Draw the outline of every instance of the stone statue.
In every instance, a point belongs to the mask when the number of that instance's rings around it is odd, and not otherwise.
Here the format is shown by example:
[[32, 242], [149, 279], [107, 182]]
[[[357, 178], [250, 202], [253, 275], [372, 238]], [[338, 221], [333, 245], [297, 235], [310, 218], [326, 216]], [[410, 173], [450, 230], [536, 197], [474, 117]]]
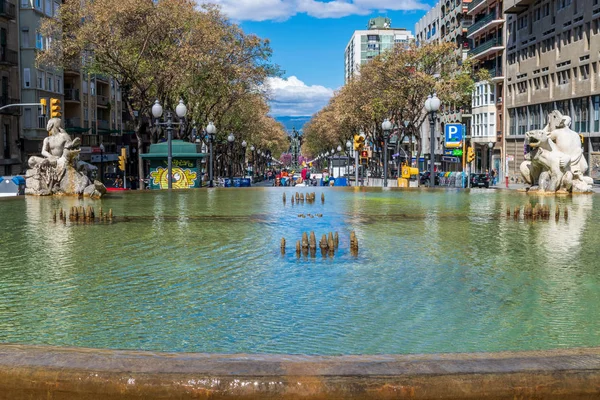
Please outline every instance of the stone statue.
[[548, 122], [543, 130], [534, 130], [526, 133], [526, 137], [532, 150], [525, 156], [525, 160], [520, 167], [521, 173], [524, 179], [530, 186], [528, 191], [532, 192], [567, 193], [571, 192], [582, 193], [591, 193], [592, 189], [593, 179], [584, 175], [588, 168], [587, 162], [584, 158], [579, 135], [570, 128], [571, 117], [561, 115], [560, 111], [554, 110], [548, 116]]
[[33, 195], [52, 195], [56, 194], [71, 195], [83, 195], [98, 198], [107, 192], [103, 184], [97, 181], [92, 183], [85, 173], [81, 172], [78, 167], [80, 148], [80, 138], [71, 139], [70, 135], [63, 129], [61, 118], [53, 118], [48, 121], [47, 128], [49, 136], [43, 140], [41, 156], [33, 156], [28, 159], [29, 168], [26, 175], [26, 194]]

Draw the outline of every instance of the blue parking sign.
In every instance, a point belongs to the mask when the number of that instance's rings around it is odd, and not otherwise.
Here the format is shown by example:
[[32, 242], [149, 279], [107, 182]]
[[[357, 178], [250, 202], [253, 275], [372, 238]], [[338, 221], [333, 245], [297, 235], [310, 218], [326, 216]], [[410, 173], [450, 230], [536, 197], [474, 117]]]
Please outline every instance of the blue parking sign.
[[463, 124], [445, 124], [445, 148], [456, 148], [462, 146], [463, 134]]

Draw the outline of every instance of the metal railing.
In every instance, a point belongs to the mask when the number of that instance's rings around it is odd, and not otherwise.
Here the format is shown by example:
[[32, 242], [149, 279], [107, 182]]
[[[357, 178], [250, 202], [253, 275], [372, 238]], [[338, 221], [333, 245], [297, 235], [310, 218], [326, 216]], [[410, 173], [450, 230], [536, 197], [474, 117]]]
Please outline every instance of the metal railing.
[[1, 0], [3, 1], [0, 1], [0, 16], [2, 16], [11, 19], [16, 19], [16, 6], [5, 0]]
[[479, 54], [493, 47], [499, 46], [503, 46], [503, 41], [502, 37], [498, 37], [487, 41], [483, 43], [469, 51], [468, 55], [470, 56], [474, 56]]
[[498, 19], [497, 15], [498, 14], [494, 11], [478, 21], [474, 22], [468, 29], [467, 31], [467, 35], [470, 35], [496, 19]]
[[473, 0], [468, 6], [468, 11], [470, 11], [477, 7], [480, 4], [487, 0]]
[[103, 106], [107, 106], [109, 102], [109, 98], [107, 96], [101, 95], [97, 95], [97, 104]]
[[18, 65], [18, 54], [16, 51], [5, 48], [7, 47], [2, 46], [1, 48], [0, 46], [0, 63], [12, 65], [14, 65], [14, 66]]
[[81, 127], [81, 119], [79, 118], [69, 118], [65, 119], [65, 127], [68, 128], [77, 128]]
[[65, 89], [65, 101], [71, 100], [72, 101], [80, 101], [80, 93], [79, 89]]

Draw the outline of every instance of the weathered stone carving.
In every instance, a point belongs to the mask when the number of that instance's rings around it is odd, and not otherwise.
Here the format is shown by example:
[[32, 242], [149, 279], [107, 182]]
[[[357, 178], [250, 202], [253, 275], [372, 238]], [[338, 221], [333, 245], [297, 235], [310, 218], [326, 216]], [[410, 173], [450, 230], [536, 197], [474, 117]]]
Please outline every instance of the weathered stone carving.
[[563, 116], [557, 109], [548, 115], [548, 122], [543, 130], [533, 130], [525, 134], [532, 151], [525, 156], [525, 160], [520, 167], [521, 173], [524, 179], [530, 186], [528, 191], [532, 192], [565, 193], [587, 193], [592, 192], [593, 179], [583, 175], [588, 169], [588, 164], [584, 157], [579, 135], [570, 129], [571, 117]]
[[31, 195], [82, 195], [97, 198], [106, 193], [106, 189], [103, 184], [97, 181], [91, 182], [87, 175], [79, 168], [83, 164], [79, 164], [80, 138], [71, 139], [70, 135], [63, 129], [61, 118], [53, 118], [48, 121], [47, 128], [49, 135], [43, 142], [41, 156], [31, 156], [28, 161], [29, 168], [26, 174], [26, 188], [25, 193]]

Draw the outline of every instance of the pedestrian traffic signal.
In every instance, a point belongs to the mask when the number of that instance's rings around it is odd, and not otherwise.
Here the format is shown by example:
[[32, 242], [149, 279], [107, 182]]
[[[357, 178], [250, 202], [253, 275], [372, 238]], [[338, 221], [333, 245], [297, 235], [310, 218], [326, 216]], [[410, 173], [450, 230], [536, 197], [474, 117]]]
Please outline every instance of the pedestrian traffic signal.
[[46, 115], [47, 107], [47, 99], [45, 98], [41, 98], [40, 101], [41, 106], [42, 110], [41, 114], [44, 115]]
[[354, 150], [358, 151], [360, 150], [364, 147], [364, 143], [365, 139], [364, 135], [354, 135]]
[[50, 118], [59, 118], [62, 116], [61, 103], [60, 99], [55, 98], [51, 98], [50, 101]]
[[119, 168], [121, 171], [125, 171], [126, 165], [126, 161], [127, 157], [126, 150], [125, 148], [121, 148], [121, 154], [118, 158], [118, 164]]
[[474, 161], [475, 157], [475, 155], [474, 151], [472, 147], [468, 147], [467, 158], [467, 162], [471, 162]]

